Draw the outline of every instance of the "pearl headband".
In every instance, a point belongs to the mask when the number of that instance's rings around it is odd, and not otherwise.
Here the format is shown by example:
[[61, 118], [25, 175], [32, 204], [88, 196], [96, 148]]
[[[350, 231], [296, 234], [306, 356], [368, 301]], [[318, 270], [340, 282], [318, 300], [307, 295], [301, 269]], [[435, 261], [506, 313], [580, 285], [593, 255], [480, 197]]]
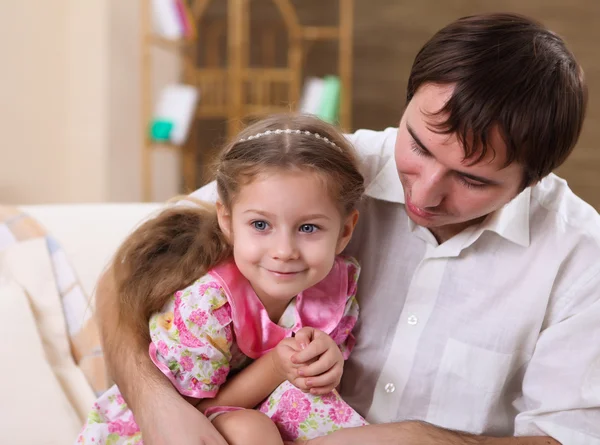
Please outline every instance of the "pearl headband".
[[243, 142], [257, 139], [261, 137], [273, 134], [302, 134], [309, 135], [317, 139], [321, 140], [335, 148], [341, 151], [338, 145], [331, 141], [326, 137], [321, 136], [319, 133], [313, 133], [308, 131], [287, 129], [278, 129], [274, 130], [268, 130], [239, 140], [239, 142]]

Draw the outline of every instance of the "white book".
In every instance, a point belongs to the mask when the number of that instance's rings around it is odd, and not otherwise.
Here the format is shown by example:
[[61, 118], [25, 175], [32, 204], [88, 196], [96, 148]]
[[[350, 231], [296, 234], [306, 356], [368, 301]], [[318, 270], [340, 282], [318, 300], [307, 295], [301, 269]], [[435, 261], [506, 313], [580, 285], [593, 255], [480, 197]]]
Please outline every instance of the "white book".
[[176, 145], [182, 145], [186, 141], [191, 123], [194, 118], [197, 103], [199, 95], [198, 89], [189, 85], [177, 84], [173, 84], [165, 87], [161, 93], [158, 101], [156, 105], [155, 118], [169, 121], [173, 123], [173, 127], [170, 134], [170, 141]]
[[316, 77], [308, 77], [305, 82], [299, 105], [299, 113], [317, 115], [320, 110], [323, 92], [325, 83], [324, 79]]
[[184, 33], [183, 24], [181, 23], [177, 8], [173, 0], [152, 0], [152, 15], [154, 28], [158, 34], [166, 38], [175, 40], [183, 37]]

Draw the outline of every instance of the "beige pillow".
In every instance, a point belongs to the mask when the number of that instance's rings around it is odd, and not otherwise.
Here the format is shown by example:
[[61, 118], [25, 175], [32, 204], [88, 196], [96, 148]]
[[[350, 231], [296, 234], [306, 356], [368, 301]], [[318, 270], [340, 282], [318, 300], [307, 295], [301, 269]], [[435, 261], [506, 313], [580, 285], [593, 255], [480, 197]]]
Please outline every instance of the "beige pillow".
[[[44, 240], [46, 247], [35, 254], [44, 261], [34, 267], [29, 265], [28, 248], [19, 247], [16, 251], [21, 252], [20, 259], [12, 258], [11, 263], [20, 278], [14, 278], [26, 289], [35, 288], [27, 295], [35, 299], [38, 312], [45, 312], [48, 305], [57, 309], [56, 290], [62, 303], [62, 310], [66, 324], [69, 344], [63, 344], [70, 352], [76, 364], [82, 371], [92, 389], [100, 394], [113, 385], [106, 370], [97, 323], [92, 312], [92, 305], [73, 267], [71, 255], [85, 265], [87, 259], [95, 257], [95, 250], [106, 243], [89, 234], [98, 232], [100, 225], [94, 226], [95, 232], [81, 229], [85, 225], [85, 218], [76, 218], [77, 214], [84, 215], [97, 223], [98, 209], [90, 216], [92, 206], [35, 206], [30, 208], [53, 216], [50, 221], [62, 235], [80, 233], [72, 241], [71, 247], [78, 246], [68, 251], [34, 218], [17, 208], [0, 205], [0, 251], [11, 248], [20, 243], [33, 240]], [[57, 354], [48, 354], [53, 357], [65, 355], [64, 350], [59, 350]], [[46, 275], [43, 281], [39, 275], [41, 270]], [[97, 246], [90, 242], [91, 238], [98, 242]], [[45, 337], [48, 331], [41, 327]], [[55, 338], [54, 332], [49, 334], [50, 338]], [[64, 331], [61, 323], [57, 329]], [[35, 271], [35, 275], [31, 277], [31, 271]], [[89, 402], [86, 406], [86, 413], [89, 408]], [[52, 296], [46, 298], [46, 293]], [[57, 368], [51, 363], [56, 372]]]
[[66, 396], [54, 373], [46, 359], [44, 349], [26, 294], [20, 286], [9, 278], [0, 276], [0, 312], [2, 319], [0, 326], [0, 356], [2, 361], [0, 380], [0, 395], [2, 399], [0, 417], [0, 429], [3, 443], [14, 445], [29, 444], [63, 445], [73, 443], [81, 427], [81, 421]]
[[14, 444], [57, 444], [73, 443], [94, 400], [94, 395], [83, 374], [73, 360], [70, 351], [65, 321], [45, 242], [42, 238], [21, 242], [5, 250], [0, 257], [0, 312], [3, 316], [0, 325], [0, 355], [2, 362], [0, 381], [0, 394], [2, 398], [0, 419], [1, 443]]

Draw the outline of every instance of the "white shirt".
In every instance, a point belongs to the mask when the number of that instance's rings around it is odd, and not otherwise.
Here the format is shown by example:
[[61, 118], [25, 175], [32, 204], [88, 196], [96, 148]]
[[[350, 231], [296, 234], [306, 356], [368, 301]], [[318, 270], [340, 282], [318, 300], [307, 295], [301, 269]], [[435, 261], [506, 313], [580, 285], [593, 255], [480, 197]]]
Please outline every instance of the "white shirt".
[[[341, 395], [372, 423], [419, 419], [447, 428], [474, 433], [503, 436], [548, 435], [565, 444], [600, 444], [600, 217], [596, 211], [573, 194], [565, 182], [552, 174], [477, 225], [471, 227], [439, 246], [431, 232], [411, 222], [405, 210], [403, 193], [394, 162], [395, 128], [379, 132], [361, 130], [349, 137], [361, 155], [367, 187], [358, 226], [347, 252], [356, 257], [362, 266], [358, 294], [361, 310], [355, 334], [358, 341], [345, 368]], [[209, 185], [194, 195], [199, 198], [215, 199], [214, 185]]]

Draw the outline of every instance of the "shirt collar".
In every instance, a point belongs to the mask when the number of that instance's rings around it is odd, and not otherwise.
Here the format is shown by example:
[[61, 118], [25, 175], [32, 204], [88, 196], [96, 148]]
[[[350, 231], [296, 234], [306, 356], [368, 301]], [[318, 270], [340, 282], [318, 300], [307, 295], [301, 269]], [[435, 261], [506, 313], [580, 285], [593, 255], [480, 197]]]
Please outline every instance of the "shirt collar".
[[528, 187], [511, 201], [500, 209], [490, 214], [483, 223], [481, 227], [482, 231], [488, 230], [494, 232], [508, 240], [524, 247], [530, 246], [530, 210], [531, 189]]
[[365, 188], [365, 195], [372, 198], [390, 202], [404, 204], [404, 194], [402, 185], [399, 178], [394, 156], [392, 155], [371, 183]]
[[[528, 187], [511, 201], [500, 209], [490, 214], [480, 226], [476, 238], [486, 230], [494, 232], [506, 239], [524, 247], [528, 246], [530, 242], [530, 218], [529, 209], [532, 190]], [[392, 155], [386, 162], [384, 166], [374, 179], [367, 187], [365, 191], [366, 196], [376, 199], [404, 205], [404, 191], [398, 174], [394, 156]], [[414, 232], [417, 227], [409, 218], [409, 229]]]

